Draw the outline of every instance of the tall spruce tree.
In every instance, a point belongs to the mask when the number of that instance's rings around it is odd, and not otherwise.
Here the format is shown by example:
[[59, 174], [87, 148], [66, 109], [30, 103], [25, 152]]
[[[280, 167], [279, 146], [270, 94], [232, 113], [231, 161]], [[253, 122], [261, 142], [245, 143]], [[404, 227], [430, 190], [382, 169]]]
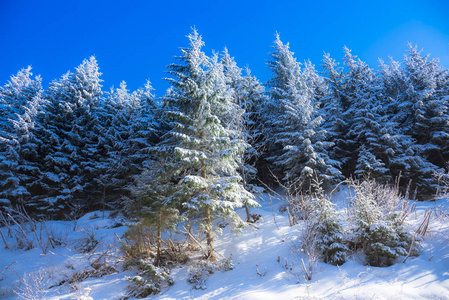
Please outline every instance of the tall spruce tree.
[[34, 179], [39, 177], [40, 170], [37, 165], [38, 159], [38, 152], [42, 142], [34, 134], [36, 117], [40, 113], [42, 104], [42, 94], [41, 77], [32, 78], [31, 67], [19, 71], [17, 75], [12, 76], [9, 82], [4, 86], [0, 88], [0, 199], [0, 203], [8, 205], [27, 205], [31, 195], [30, 186]]
[[172, 154], [175, 158], [169, 169], [173, 169], [171, 179], [178, 181], [179, 189], [169, 200], [181, 203], [191, 218], [197, 218], [206, 235], [208, 249], [207, 256], [210, 260], [215, 260], [213, 219], [218, 218], [230, 219], [236, 227], [240, 227], [244, 224], [234, 210], [245, 202], [251, 205], [258, 205], [253, 199], [253, 195], [245, 190], [240, 182], [241, 178], [237, 171], [239, 165], [240, 153], [245, 150], [245, 145], [233, 130], [234, 126], [223, 122], [236, 119], [236, 116], [229, 116], [230, 111], [240, 112], [239, 108], [234, 110], [232, 99], [227, 92], [225, 79], [222, 65], [218, 63], [217, 58], [213, 59], [208, 58], [201, 50], [204, 43], [195, 28], [189, 36], [190, 47], [181, 49], [183, 55], [176, 58], [181, 62], [170, 65], [168, 72], [174, 77], [168, 79], [171, 87], [163, 99], [164, 119], [169, 129], [163, 142], [159, 145], [158, 149], [162, 155]]
[[416, 187], [424, 194], [428, 194], [433, 188], [432, 173], [439, 170], [422, 156], [422, 148], [417, 145], [415, 140], [405, 129], [400, 117], [408, 114], [402, 111], [408, 106], [401, 104], [407, 82], [406, 77], [394, 61], [389, 67], [381, 62], [381, 70], [379, 74], [374, 73], [368, 65], [353, 55], [349, 49], [344, 47], [344, 64], [346, 71], [341, 70], [329, 56], [325, 54], [324, 67], [328, 75], [328, 83], [330, 87], [330, 93], [323, 98], [323, 108], [328, 114], [326, 127], [331, 132], [330, 137], [335, 140], [336, 146], [332, 154], [335, 159], [342, 161], [345, 176], [355, 175], [359, 177], [371, 176], [380, 181], [389, 182], [400, 176], [404, 179], [402, 183], [407, 184], [411, 179]]
[[46, 97], [48, 101], [42, 120], [42, 130], [39, 134], [41, 139], [46, 141], [41, 153], [43, 174], [36, 184], [41, 192], [39, 199], [42, 205], [51, 210], [59, 211], [68, 208], [69, 204], [78, 205], [92, 205], [101, 198], [102, 192], [95, 180], [99, 175], [99, 170], [103, 169], [98, 164], [104, 156], [106, 149], [100, 146], [101, 130], [99, 124], [97, 110], [100, 104], [102, 95], [100, 74], [96, 59], [92, 56], [89, 60], [85, 59], [75, 72], [68, 72], [60, 79], [51, 83]]
[[346, 134], [346, 140], [352, 140], [353, 149], [350, 158], [354, 163], [354, 174], [360, 177], [372, 176], [378, 180], [383, 181], [390, 181], [392, 178], [390, 170], [389, 160], [394, 158], [394, 155], [399, 155], [399, 146], [395, 141], [397, 138], [393, 130], [394, 125], [385, 118], [382, 109], [380, 90], [376, 75], [368, 65], [353, 55], [349, 49], [345, 46], [344, 50], [345, 56], [345, 65], [348, 69], [345, 79], [345, 90], [351, 101], [346, 113], [352, 117], [348, 132]]
[[449, 74], [447, 70], [440, 66], [438, 59], [430, 59], [430, 55], [421, 55], [422, 51], [418, 50], [417, 46], [413, 47], [409, 44], [409, 49], [407, 54], [404, 58], [404, 72], [407, 79], [407, 90], [402, 94], [404, 98], [401, 106], [408, 110], [406, 119], [403, 115], [401, 122], [407, 133], [411, 135], [422, 147], [423, 153], [427, 159], [436, 165], [447, 168], [447, 162], [449, 159], [449, 109], [447, 92], [449, 83]]
[[269, 155], [267, 159], [272, 162], [274, 166], [278, 166], [277, 171], [283, 175], [283, 179], [290, 182], [299, 182], [304, 190], [311, 187], [315, 174], [322, 180], [327, 187], [340, 179], [340, 172], [337, 168], [338, 162], [330, 159], [327, 152], [329, 144], [325, 143], [325, 132], [322, 127], [323, 119], [320, 115], [317, 93], [320, 89], [321, 82], [311, 64], [306, 64], [306, 69], [302, 71], [299, 64], [293, 56], [288, 44], [283, 44], [277, 34], [274, 44], [275, 51], [271, 55], [272, 59], [267, 63], [274, 76], [267, 83], [270, 101], [266, 108], [265, 123]]
[[260, 175], [257, 170], [260, 163], [260, 158], [265, 146], [264, 142], [262, 116], [264, 106], [268, 102], [268, 98], [265, 93], [265, 89], [258, 79], [252, 75], [250, 70], [246, 67], [245, 74], [240, 81], [238, 86], [236, 88], [236, 97], [238, 102], [244, 111], [243, 115], [244, 135], [245, 133], [247, 143], [252, 146], [245, 152], [244, 158], [247, 169], [247, 182], [254, 182], [256, 177], [260, 178]]
[[[433, 194], [437, 188], [437, 184], [434, 179], [434, 173], [443, 171], [436, 164], [442, 161], [441, 157], [442, 151], [435, 139], [433, 144], [423, 144], [418, 135], [414, 134], [418, 121], [417, 116], [427, 110], [421, 104], [433, 102], [420, 101], [416, 102], [419, 97], [414, 92], [412, 81], [405, 68], [400, 66], [398, 62], [391, 60], [388, 65], [381, 61], [379, 75], [380, 89], [378, 93], [381, 97], [383, 110], [391, 125], [389, 128], [394, 131], [394, 136], [398, 137], [396, 141], [402, 151], [395, 151], [391, 156], [391, 164], [389, 167], [392, 173], [396, 176], [400, 173], [407, 181], [412, 180], [412, 184], [418, 188], [418, 193], [423, 196], [427, 196]], [[442, 128], [437, 125], [443, 119], [445, 109], [442, 107], [439, 113], [442, 118], [436, 118], [435, 127], [437, 131]], [[421, 120], [425, 125], [432, 127], [426, 120]], [[441, 130], [437, 137], [441, 132], [443, 138], [444, 134]], [[429, 133], [432, 129], [423, 132]], [[441, 168], [445, 165], [441, 163]], [[429, 156], [430, 152], [434, 154]], [[428, 117], [431, 118], [429, 113]]]
[[[241, 155], [239, 170], [244, 188], [253, 193], [258, 192], [258, 187], [254, 184], [257, 176], [257, 167], [256, 169], [257, 160], [260, 155], [260, 116], [262, 105], [266, 102], [267, 98], [264, 94], [264, 88], [254, 76], [251, 76], [250, 70], [246, 67], [246, 75], [242, 75], [242, 70], [237, 65], [233, 57], [231, 57], [226, 47], [220, 61], [223, 66], [224, 74], [227, 88], [234, 102], [236, 109], [240, 108], [240, 112], [233, 114], [238, 118], [233, 122], [237, 125], [235, 129], [239, 138], [247, 144], [247, 148]], [[248, 205], [245, 203], [248, 223], [252, 220]]]
[[111, 90], [104, 104], [103, 110], [105, 113], [101, 120], [102, 125], [105, 129], [104, 137], [106, 141], [107, 149], [107, 163], [106, 168], [101, 176], [101, 184], [107, 188], [107, 196], [112, 200], [118, 200], [122, 195], [126, 195], [129, 188], [136, 176], [140, 175], [145, 170], [147, 161], [150, 159], [151, 148], [157, 143], [158, 135], [158, 125], [155, 120], [155, 117], [157, 109], [152, 92], [151, 84], [147, 82], [144, 88], [130, 93], [127, 88], [125, 82], [122, 82], [119, 88]]
[[344, 92], [345, 86], [345, 74], [343, 70], [335, 60], [330, 57], [330, 54], [325, 53], [322, 62], [322, 67], [326, 76], [324, 80], [327, 87], [327, 91], [321, 98], [321, 110], [324, 120], [323, 126], [327, 132], [327, 141], [332, 142], [333, 145], [329, 152], [331, 158], [340, 162], [340, 169], [345, 177], [349, 177], [352, 171], [350, 167], [351, 163], [350, 156], [352, 152], [354, 141], [351, 139], [348, 140], [346, 134], [349, 130], [352, 117], [347, 112], [350, 106], [350, 102]]

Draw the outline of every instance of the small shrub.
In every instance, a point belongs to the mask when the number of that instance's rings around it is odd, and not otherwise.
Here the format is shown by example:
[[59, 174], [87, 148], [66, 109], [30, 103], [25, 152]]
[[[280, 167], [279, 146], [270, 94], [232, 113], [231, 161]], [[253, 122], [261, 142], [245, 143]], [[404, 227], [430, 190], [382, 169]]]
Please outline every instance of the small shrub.
[[315, 193], [302, 195], [301, 196], [300, 206], [296, 210], [303, 211], [302, 215], [308, 217], [304, 219], [305, 223], [305, 228], [302, 234], [302, 249], [306, 254], [308, 258], [309, 269], [306, 273], [308, 278], [311, 278], [314, 263], [317, 259], [321, 259], [326, 263], [334, 265], [341, 265], [345, 263], [347, 259], [347, 254], [348, 248], [343, 242], [343, 237], [344, 231], [341, 222], [341, 217], [337, 212], [334, 205], [331, 201], [329, 196], [325, 195], [324, 191], [321, 187], [321, 183], [317, 177], [313, 182], [315, 187]]
[[125, 254], [125, 265], [129, 264], [131, 266], [135, 263], [139, 264], [140, 259], [148, 258], [149, 257], [153, 258], [157, 256], [157, 235], [154, 229], [145, 219], [140, 220], [134, 224], [128, 224], [128, 229], [125, 234], [124, 238], [121, 244], [123, 250]]
[[92, 289], [88, 287], [86, 288], [81, 288], [78, 286], [75, 287], [77, 294], [74, 298], [74, 300], [92, 300], [94, 299], [90, 296], [89, 295], [92, 290]]
[[21, 299], [32, 300], [37, 300], [44, 299], [46, 292], [48, 275], [44, 269], [40, 269], [33, 272], [25, 273], [23, 278], [20, 280], [20, 284], [18, 288], [14, 291], [17, 296]]
[[70, 273], [64, 275], [64, 279], [60, 281], [56, 284], [51, 287], [60, 286], [66, 284], [70, 286], [74, 290], [80, 291], [79, 284], [88, 278], [99, 278], [108, 275], [113, 274], [118, 272], [118, 271], [113, 264], [103, 262], [103, 263], [98, 262], [98, 260], [94, 260], [96, 261], [90, 263], [90, 267], [79, 270], [75, 269], [73, 265], [67, 263], [66, 267], [71, 270]]
[[79, 241], [76, 246], [77, 251], [81, 253], [88, 253], [94, 250], [96, 246], [97, 246], [99, 242], [96, 236], [95, 228], [91, 227], [86, 227], [82, 230], [85, 234], [85, 237], [81, 238]]
[[229, 258], [225, 258], [216, 262], [212, 262], [208, 260], [202, 260], [200, 261], [189, 269], [187, 281], [192, 285], [194, 289], [198, 289], [205, 290], [207, 287], [206, 282], [210, 275], [217, 271], [227, 271], [235, 269], [230, 256]]
[[405, 229], [405, 220], [409, 211], [407, 200], [401, 197], [398, 188], [394, 189], [384, 185], [380, 185], [372, 180], [366, 180], [360, 183], [351, 183], [354, 193], [351, 197], [351, 217], [353, 222], [353, 226], [351, 239], [353, 248], [362, 250], [365, 255], [366, 263], [368, 265], [379, 267], [386, 267], [392, 265], [401, 256], [405, 256], [413, 246], [412, 253], [417, 254], [420, 247], [420, 236], [413, 242], [413, 234]]
[[185, 253], [178, 253], [176, 256], [176, 262], [183, 264], [186, 264], [190, 259], [189, 255]]
[[46, 254], [50, 250], [62, 245], [66, 245], [68, 233], [61, 230], [57, 230], [47, 222], [36, 220], [30, 217], [24, 209], [18, 209], [9, 208], [7, 213], [0, 213], [0, 224], [3, 224], [7, 228], [8, 234], [14, 238], [15, 242], [8, 241], [2, 233], [0, 234], [6, 249], [19, 249], [27, 251], [36, 248], [41, 249], [42, 253]]
[[224, 258], [218, 262], [217, 266], [217, 270], [222, 271], [224, 272], [229, 271], [234, 269], [234, 265], [232, 261], [232, 256], [231, 257], [225, 258]]
[[193, 266], [189, 269], [187, 282], [188, 281], [192, 285], [194, 289], [199, 289], [204, 290], [207, 288], [206, 283], [207, 280], [210, 275], [214, 273], [214, 271], [215, 267], [213, 263], [209, 261], [200, 261], [198, 264]]
[[320, 223], [315, 224], [313, 229], [316, 235], [316, 240], [315, 244], [324, 262], [330, 264], [339, 266], [344, 264], [347, 260], [347, 251], [349, 250], [346, 245], [343, 244], [343, 229], [341, 224], [339, 220], [333, 216], [328, 216], [323, 218]]
[[137, 276], [127, 277], [126, 278], [130, 283], [127, 288], [128, 296], [138, 298], [142, 298], [160, 293], [162, 288], [173, 285], [174, 281], [172, 277], [170, 277], [170, 270], [165, 267], [158, 267], [154, 265], [151, 259], [141, 259], [139, 266], [139, 271]]

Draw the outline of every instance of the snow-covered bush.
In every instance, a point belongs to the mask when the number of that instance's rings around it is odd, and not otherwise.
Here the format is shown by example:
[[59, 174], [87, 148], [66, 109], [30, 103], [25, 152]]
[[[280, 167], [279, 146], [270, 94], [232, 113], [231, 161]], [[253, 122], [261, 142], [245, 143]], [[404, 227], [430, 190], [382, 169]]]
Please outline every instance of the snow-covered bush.
[[[291, 226], [297, 223], [300, 219], [304, 220], [305, 225], [301, 235], [302, 250], [308, 256], [309, 268], [314, 264], [316, 260], [321, 258], [325, 263], [329, 263], [335, 265], [341, 265], [346, 262], [346, 252], [349, 250], [343, 242], [343, 236], [344, 232], [341, 217], [336, 210], [328, 195], [326, 195], [322, 187], [323, 180], [320, 179], [317, 173], [311, 183], [315, 187], [313, 193], [311, 189], [307, 195], [300, 190], [301, 185], [291, 184], [287, 189], [288, 208], [285, 209], [289, 215], [289, 220]], [[308, 274], [311, 276], [311, 269]]]
[[45, 299], [46, 289], [49, 283], [48, 281], [49, 275], [46, 270], [41, 268], [32, 272], [25, 273], [23, 277], [20, 281], [20, 284], [17, 289], [14, 290], [14, 293], [21, 299], [32, 300], [36, 300]]
[[[185, 251], [186, 249], [180, 244], [174, 242], [170, 239], [162, 240], [160, 233], [161, 229], [157, 230], [155, 224], [150, 223], [154, 221], [150, 218], [144, 218], [132, 226], [130, 226], [122, 243], [122, 248], [125, 254], [123, 263], [124, 269], [137, 269], [137, 276], [126, 277], [130, 284], [127, 289], [129, 297], [142, 298], [160, 293], [163, 288], [166, 288], [174, 284], [174, 280], [170, 276], [170, 268], [179, 263], [181, 264], [186, 263], [189, 259], [189, 255]], [[167, 216], [162, 217], [167, 219]]]
[[210, 275], [217, 271], [228, 271], [234, 269], [231, 256], [228, 258], [224, 258], [219, 261], [213, 262], [206, 260], [202, 260], [200, 261], [189, 269], [188, 277], [187, 281], [192, 285], [194, 289], [199, 289], [204, 290], [207, 288], [206, 281]]
[[305, 251], [308, 256], [309, 252], [319, 256], [326, 263], [337, 265], [343, 265], [346, 261], [348, 248], [343, 242], [343, 237], [344, 231], [341, 220], [341, 216], [337, 212], [334, 205], [329, 198], [320, 187], [320, 183], [318, 179], [315, 185], [319, 188], [316, 193], [307, 197], [311, 209], [307, 219], [305, 219], [305, 228], [302, 237], [304, 245], [303, 248], [312, 250]]
[[174, 284], [174, 281], [172, 277], [170, 277], [170, 269], [163, 267], [159, 267], [154, 265], [152, 259], [141, 259], [139, 266], [139, 271], [137, 276], [127, 277], [126, 278], [130, 283], [127, 289], [128, 293], [128, 296], [138, 298], [144, 298], [150, 295], [155, 295], [161, 292], [162, 288], [170, 286]]
[[81, 238], [78, 242], [76, 246], [77, 251], [80, 253], [88, 253], [95, 249], [99, 242], [96, 236], [96, 229], [88, 226], [88, 227], [83, 228], [83, 230], [82, 230], [85, 234], [85, 236]]
[[417, 254], [420, 246], [420, 238], [418, 237], [413, 244], [413, 235], [411, 231], [406, 228], [405, 220], [410, 210], [407, 203], [407, 200], [400, 196], [398, 187], [392, 188], [385, 185], [381, 185], [372, 180], [366, 180], [362, 182], [352, 182], [351, 204], [352, 234], [350, 238], [354, 250], [361, 249], [365, 255], [367, 265], [382, 267], [393, 265], [398, 257], [407, 255], [409, 251], [413, 254]]
[[189, 270], [188, 277], [187, 281], [192, 285], [194, 289], [199, 289], [204, 290], [207, 288], [206, 283], [207, 278], [212, 274], [214, 273], [214, 264], [208, 261], [202, 261], [196, 265], [192, 266]]
[[92, 300], [94, 299], [90, 296], [89, 295], [92, 290], [91, 288], [87, 287], [88, 288], [78, 289], [77, 291], [77, 295], [72, 299], [77, 300]]
[[15, 209], [9, 208], [7, 213], [0, 213], [0, 224], [4, 225], [8, 232], [8, 236], [4, 235], [0, 230], [0, 235], [4, 244], [6, 249], [13, 249], [30, 250], [36, 248], [40, 249], [44, 255], [49, 249], [53, 249], [59, 246], [67, 244], [68, 233], [51, 225], [51, 222], [38, 221], [30, 217], [24, 209]]
[[343, 233], [344, 233], [341, 221], [336, 213], [329, 200], [323, 199], [323, 205], [328, 206], [323, 209], [320, 217], [314, 220], [313, 226], [313, 230], [316, 236], [315, 244], [321, 255], [324, 262], [335, 265], [341, 265], [345, 263], [347, 259], [347, 254], [348, 248], [343, 242]]

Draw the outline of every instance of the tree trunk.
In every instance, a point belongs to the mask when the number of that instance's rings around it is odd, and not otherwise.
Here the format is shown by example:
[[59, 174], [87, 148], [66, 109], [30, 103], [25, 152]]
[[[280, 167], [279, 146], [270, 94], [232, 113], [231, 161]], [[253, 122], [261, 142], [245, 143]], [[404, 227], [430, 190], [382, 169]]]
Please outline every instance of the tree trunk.
[[160, 265], [161, 257], [161, 244], [162, 238], [161, 240], [162, 224], [162, 214], [160, 210], [159, 213], [159, 222], [157, 230], [158, 237], [157, 242], [157, 249], [156, 262], [156, 266], [158, 266]]
[[251, 217], [251, 216], [248, 205], [246, 203], [244, 204], [247, 217], [247, 222], [252, 222]]
[[[206, 238], [208, 249], [206, 254], [208, 259], [211, 261], [215, 261], [216, 259], [214, 248], [212, 220], [211, 215], [210, 209], [207, 205], [204, 211], [204, 219], [206, 231]], [[206, 166], [204, 159], [201, 159], [201, 168], [200, 172], [201, 176], [205, 179], [207, 179]], [[199, 136], [202, 141], [203, 138], [203, 132], [200, 132]], [[205, 149], [201, 149], [202, 152]]]
[[211, 261], [215, 261], [216, 259], [214, 248], [213, 233], [212, 222], [211, 218], [210, 209], [208, 206], [205, 210], [205, 216], [207, 245], [208, 247], [207, 258]]

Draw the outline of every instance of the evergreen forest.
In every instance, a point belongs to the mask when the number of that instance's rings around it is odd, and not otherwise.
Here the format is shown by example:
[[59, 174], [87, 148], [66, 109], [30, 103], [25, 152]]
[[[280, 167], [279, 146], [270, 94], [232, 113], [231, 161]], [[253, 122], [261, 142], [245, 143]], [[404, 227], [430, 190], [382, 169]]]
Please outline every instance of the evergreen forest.
[[95, 56], [88, 58], [73, 70], [54, 80], [44, 90], [41, 77], [32, 75], [31, 67], [22, 69], [0, 88], [0, 204], [3, 211], [19, 206], [35, 218], [64, 218], [96, 209], [121, 210], [131, 215], [158, 223], [159, 233], [183, 220], [198, 220], [207, 236], [208, 257], [214, 258], [213, 219], [228, 219], [237, 230], [247, 223], [236, 215], [235, 208], [246, 207], [248, 221], [252, 220], [250, 208], [258, 205], [254, 195], [264, 187], [283, 185], [302, 193], [330, 190], [347, 178], [362, 179], [370, 178], [382, 183], [410, 187], [421, 201], [433, 196], [438, 188], [438, 174], [445, 174], [449, 157], [449, 73], [436, 59], [424, 54], [415, 46], [409, 45], [402, 62], [381, 60], [375, 70], [345, 47], [339, 60], [324, 53], [319, 72], [310, 61], [299, 62], [288, 46], [276, 35], [266, 64], [272, 75], [264, 84], [248, 69], [239, 67], [227, 49], [209, 56], [203, 52], [204, 41], [194, 28], [188, 37], [188, 43], [166, 70], [170, 87], [162, 97], [156, 97], [150, 82], [136, 91], [129, 91], [125, 82], [106, 92], [103, 87], [100, 70]]

